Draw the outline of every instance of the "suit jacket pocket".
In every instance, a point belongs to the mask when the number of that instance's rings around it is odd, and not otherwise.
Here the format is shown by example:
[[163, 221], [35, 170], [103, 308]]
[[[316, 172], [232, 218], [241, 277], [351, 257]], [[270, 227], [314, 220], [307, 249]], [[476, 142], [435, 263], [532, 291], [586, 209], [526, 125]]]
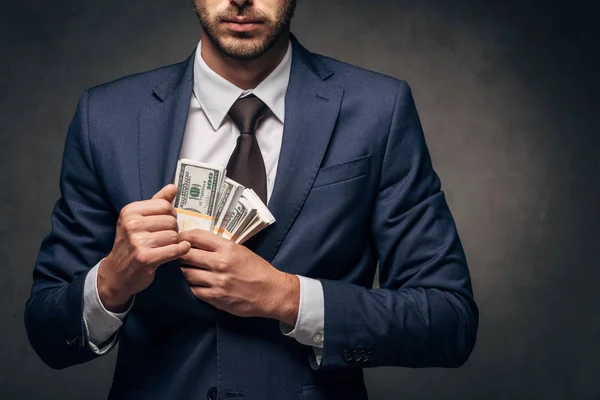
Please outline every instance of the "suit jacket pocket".
[[108, 399], [111, 400], [152, 400], [154, 393], [151, 391], [146, 389], [128, 388], [121, 387], [117, 385], [111, 388]]
[[315, 188], [333, 184], [360, 177], [361, 176], [368, 175], [370, 171], [370, 162], [371, 156], [367, 155], [355, 160], [344, 163], [326, 167], [319, 169], [312, 188]]
[[302, 396], [302, 400], [335, 400], [339, 399], [350, 400], [368, 400], [368, 394], [365, 386], [363, 380], [353, 380], [351, 381], [326, 383], [314, 385], [303, 385]]

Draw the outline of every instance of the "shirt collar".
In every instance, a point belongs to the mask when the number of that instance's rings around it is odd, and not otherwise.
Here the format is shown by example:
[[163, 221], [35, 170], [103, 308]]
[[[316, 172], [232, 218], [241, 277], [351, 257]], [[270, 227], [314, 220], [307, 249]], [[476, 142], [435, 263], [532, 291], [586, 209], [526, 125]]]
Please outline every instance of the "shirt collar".
[[292, 46], [290, 41], [287, 50], [281, 62], [262, 82], [253, 89], [243, 90], [216, 73], [206, 64], [201, 55], [201, 45], [198, 43], [194, 64], [194, 83], [193, 92], [211, 125], [216, 132], [218, 130], [234, 102], [239, 98], [252, 93], [266, 104], [276, 117], [283, 123], [285, 115], [285, 96], [290, 76], [292, 56]]

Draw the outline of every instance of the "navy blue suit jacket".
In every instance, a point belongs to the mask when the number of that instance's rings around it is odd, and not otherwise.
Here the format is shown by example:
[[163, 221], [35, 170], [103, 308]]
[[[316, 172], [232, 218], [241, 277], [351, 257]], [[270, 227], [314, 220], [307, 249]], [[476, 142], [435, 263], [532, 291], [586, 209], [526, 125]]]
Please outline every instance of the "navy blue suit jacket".
[[[122, 328], [111, 398], [198, 399], [218, 395], [218, 399], [366, 399], [362, 368], [375, 366], [456, 367], [464, 363], [474, 346], [478, 320], [467, 264], [455, 225], [432, 165], [409, 86], [404, 82], [308, 52], [293, 38], [294, 53], [286, 103], [286, 117], [277, 177], [269, 207], [278, 221], [251, 243], [255, 252], [281, 270], [321, 280], [324, 292], [325, 322], [322, 365], [315, 365], [312, 349], [281, 334], [278, 321], [260, 318], [239, 318], [218, 310], [194, 298], [176, 262], [161, 266], [151, 287], [140, 293]], [[129, 203], [149, 198], [173, 179], [192, 94], [194, 54], [184, 62], [85, 90], [67, 134], [60, 184], [61, 194], [52, 214], [52, 230], [41, 245], [25, 319], [30, 342], [41, 358], [52, 368], [62, 368], [97, 358], [87, 346], [82, 314], [83, 284], [88, 270], [111, 251], [119, 210]], [[372, 281], [379, 262], [380, 289], [372, 289]]]

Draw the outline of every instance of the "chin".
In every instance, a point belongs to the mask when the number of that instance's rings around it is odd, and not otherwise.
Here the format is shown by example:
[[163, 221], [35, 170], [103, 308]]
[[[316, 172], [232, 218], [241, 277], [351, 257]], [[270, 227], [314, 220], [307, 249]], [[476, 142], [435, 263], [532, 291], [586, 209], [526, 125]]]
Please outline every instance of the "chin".
[[264, 51], [260, 51], [265, 48], [265, 41], [261, 38], [253, 38], [236, 37], [230, 38], [221, 41], [221, 47], [227, 55], [237, 59], [248, 60], [258, 58]]

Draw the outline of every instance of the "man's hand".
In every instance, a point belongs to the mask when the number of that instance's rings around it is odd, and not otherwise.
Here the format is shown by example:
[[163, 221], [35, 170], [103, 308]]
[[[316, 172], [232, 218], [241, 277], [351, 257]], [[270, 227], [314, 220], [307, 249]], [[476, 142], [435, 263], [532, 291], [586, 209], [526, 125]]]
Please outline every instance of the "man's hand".
[[171, 184], [166, 186], [153, 196], [151, 200], [130, 203], [121, 210], [117, 225], [114, 245], [109, 255], [100, 265], [98, 272], [98, 292], [103, 305], [109, 310], [115, 312], [123, 311], [131, 296], [147, 288], [153, 281], [156, 269], [162, 264], [180, 257], [188, 253], [191, 247], [190, 243], [179, 239], [176, 213], [171, 203], [177, 193], [177, 187]]
[[296, 322], [299, 304], [300, 283], [298, 277], [280, 271], [247, 248], [206, 231], [198, 230], [191, 230], [179, 233], [180, 240], [191, 243], [192, 248], [185, 256], [181, 257], [183, 273], [190, 285], [192, 291], [196, 297], [220, 309], [241, 317], [263, 317], [276, 319], [293, 327]]

